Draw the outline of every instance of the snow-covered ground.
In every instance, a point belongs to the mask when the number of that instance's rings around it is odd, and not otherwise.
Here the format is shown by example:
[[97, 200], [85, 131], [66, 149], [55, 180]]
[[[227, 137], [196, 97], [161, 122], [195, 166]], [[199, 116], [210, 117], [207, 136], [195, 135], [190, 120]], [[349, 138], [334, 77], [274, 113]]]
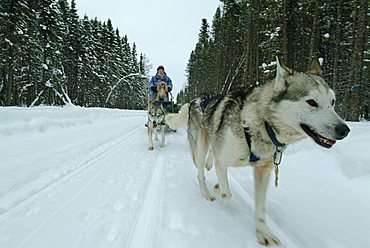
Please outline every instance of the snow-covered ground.
[[[54, 107], [14, 108], [0, 108], [0, 248], [28, 247], [41, 248], [105, 247], [150, 248], [230, 248], [260, 247], [256, 242], [254, 224], [253, 178], [251, 167], [230, 169], [229, 178], [233, 197], [229, 202], [219, 199], [211, 203], [201, 197], [184, 130], [167, 134], [167, 147], [160, 149], [157, 141], [154, 151], [147, 151], [146, 113], [142, 111], [131, 111], [70, 107], [60, 108]], [[282, 241], [281, 247], [313, 248], [370, 247], [370, 123], [349, 123], [351, 130], [348, 138], [339, 142], [329, 150], [320, 147], [308, 139], [288, 148], [284, 155], [279, 177], [279, 187], [275, 188], [271, 178], [266, 209], [270, 228]], [[210, 189], [216, 181], [216, 174], [212, 171], [205, 176]]]

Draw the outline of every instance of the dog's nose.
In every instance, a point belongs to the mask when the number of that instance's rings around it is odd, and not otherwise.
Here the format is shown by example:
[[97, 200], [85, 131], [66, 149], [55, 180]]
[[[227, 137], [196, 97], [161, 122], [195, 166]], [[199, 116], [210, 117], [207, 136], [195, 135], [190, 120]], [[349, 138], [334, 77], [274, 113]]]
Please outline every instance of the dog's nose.
[[335, 131], [338, 136], [339, 139], [342, 139], [346, 137], [350, 131], [349, 127], [345, 124], [340, 124], [335, 127]]
[[153, 124], [156, 125], [156, 121], [153, 121]]

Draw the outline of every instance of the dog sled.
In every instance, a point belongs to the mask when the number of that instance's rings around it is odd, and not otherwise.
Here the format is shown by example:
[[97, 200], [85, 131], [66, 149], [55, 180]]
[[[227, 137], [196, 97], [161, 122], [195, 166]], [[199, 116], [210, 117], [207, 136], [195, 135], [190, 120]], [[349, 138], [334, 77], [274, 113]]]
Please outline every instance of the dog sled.
[[155, 100], [153, 104], [157, 106], [158, 106], [162, 105], [164, 109], [165, 109], [167, 113], [178, 113], [180, 109], [181, 106], [180, 105], [175, 103], [172, 101], [165, 101]]

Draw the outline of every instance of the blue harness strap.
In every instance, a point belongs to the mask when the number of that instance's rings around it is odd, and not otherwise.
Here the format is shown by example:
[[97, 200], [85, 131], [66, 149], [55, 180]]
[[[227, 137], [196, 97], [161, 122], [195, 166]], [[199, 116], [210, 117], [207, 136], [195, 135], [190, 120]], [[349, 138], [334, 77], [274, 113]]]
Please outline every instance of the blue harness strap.
[[265, 123], [265, 127], [268, 133], [268, 134], [275, 146], [281, 148], [279, 147], [284, 147], [287, 146], [283, 143], [281, 143], [277, 140], [276, 135], [271, 126], [266, 120]]
[[251, 138], [250, 129], [249, 127], [245, 127], [244, 130], [245, 137], [250, 151], [250, 157], [249, 162], [255, 162], [259, 160], [260, 158], [253, 153], [251, 149]]
[[202, 98], [200, 99], [202, 99], [200, 103], [200, 107], [201, 107], [203, 114], [204, 112], [204, 111], [207, 105], [208, 105], [212, 98], [211, 98], [210, 94], [203, 94]]
[[[274, 155], [274, 160], [275, 164], [280, 164], [281, 160], [281, 156], [282, 152], [286, 146], [286, 144], [282, 143], [277, 140], [275, 132], [274, 133], [273, 129], [269, 123], [265, 121], [265, 127], [268, 134], [271, 140], [276, 147], [276, 151]], [[250, 157], [249, 162], [255, 162], [259, 160], [260, 158], [253, 153], [251, 147], [251, 137], [250, 128], [248, 127], [244, 127], [244, 132], [245, 136], [250, 152]], [[279, 154], [279, 158], [278, 156]]]

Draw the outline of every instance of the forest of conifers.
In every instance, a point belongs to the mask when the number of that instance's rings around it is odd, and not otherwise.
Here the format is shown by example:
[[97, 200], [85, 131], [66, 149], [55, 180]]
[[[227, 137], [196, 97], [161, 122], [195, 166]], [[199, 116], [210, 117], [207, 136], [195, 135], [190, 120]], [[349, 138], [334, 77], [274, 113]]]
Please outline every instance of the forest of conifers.
[[121, 37], [118, 30], [114, 30], [111, 20], [104, 22], [96, 19], [90, 19], [86, 16], [79, 18], [75, 1], [59, 0], [0, 0], [0, 106], [24, 106], [73, 104], [81, 106], [96, 107], [111, 107], [131, 109], [141, 109], [146, 107], [146, 100], [148, 80], [148, 73], [143, 55], [138, 56], [135, 44], [130, 45], [126, 36]]
[[224, 93], [235, 87], [262, 84], [274, 77], [275, 73], [275, 57], [278, 55], [286, 65], [297, 71], [306, 71], [311, 59], [321, 59], [322, 65], [323, 77], [336, 93], [337, 99], [336, 109], [345, 120], [357, 121], [363, 119], [369, 120], [370, 72], [370, 45], [369, 36], [370, 30], [368, 20], [370, 14], [368, 0], [337, 0], [333, 1], [311, 0], [221, 0], [222, 4], [216, 11], [211, 24], [202, 19], [198, 42], [191, 54], [187, 67], [187, 87], [181, 91], [177, 98], [179, 102], [187, 102], [202, 93], [208, 93], [215, 94]]
[[[181, 103], [187, 102], [202, 93], [210, 93], [214, 95], [226, 92], [236, 87], [262, 84], [274, 77], [275, 71], [275, 59], [278, 54], [286, 65], [297, 71], [306, 71], [310, 60], [320, 58], [322, 62], [323, 77], [336, 93], [337, 99], [336, 110], [347, 120], [356, 121], [369, 118], [370, 75], [369, 6], [368, 0], [263, 0], [221, 0], [211, 23], [204, 18], [201, 23], [198, 41], [190, 55], [187, 67], [187, 86], [177, 95], [177, 101]], [[127, 36], [121, 37], [118, 29], [114, 30], [110, 19], [105, 22], [85, 16], [81, 19], [77, 14], [75, 0], [70, 1], [64, 0], [0, 0], [0, 106], [26, 106], [71, 104], [90, 107], [111, 107], [131, 109], [145, 109], [148, 79], [147, 59], [142, 55], [138, 56], [135, 43], [129, 44]]]

